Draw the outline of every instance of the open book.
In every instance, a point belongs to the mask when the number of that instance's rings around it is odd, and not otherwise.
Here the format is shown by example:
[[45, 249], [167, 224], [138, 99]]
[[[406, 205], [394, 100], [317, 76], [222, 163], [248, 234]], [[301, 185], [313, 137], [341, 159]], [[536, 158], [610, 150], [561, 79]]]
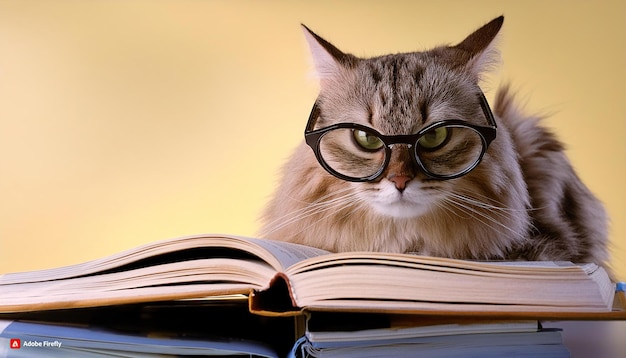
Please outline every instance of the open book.
[[77, 265], [47, 270], [0, 275], [0, 313], [101, 306], [130, 303], [203, 298], [211, 296], [238, 294], [249, 295], [250, 310], [255, 313], [270, 315], [299, 314], [302, 310], [317, 311], [357, 311], [430, 314], [512, 316], [548, 318], [590, 318], [624, 316], [623, 310], [616, 312], [613, 308], [615, 288], [604, 269], [594, 264], [576, 265], [569, 263], [539, 262], [478, 262], [404, 254], [373, 253], [369, 252], [331, 253], [314, 248], [289, 243], [222, 235], [206, 235], [179, 238], [153, 243], [111, 256]]

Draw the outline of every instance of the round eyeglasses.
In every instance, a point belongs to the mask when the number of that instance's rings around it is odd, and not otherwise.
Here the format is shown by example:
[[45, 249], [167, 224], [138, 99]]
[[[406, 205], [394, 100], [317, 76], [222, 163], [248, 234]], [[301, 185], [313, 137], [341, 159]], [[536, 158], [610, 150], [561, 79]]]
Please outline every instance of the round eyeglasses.
[[470, 172], [480, 163], [490, 143], [495, 139], [497, 127], [493, 115], [483, 94], [479, 92], [479, 101], [489, 126], [479, 126], [460, 120], [446, 120], [432, 123], [413, 135], [384, 135], [369, 127], [354, 123], [338, 123], [321, 129], [313, 130], [320, 113], [317, 104], [313, 106], [305, 131], [305, 141], [312, 148], [320, 165], [331, 174], [343, 180], [360, 182], [377, 180], [384, 172], [390, 160], [392, 148], [397, 145], [402, 144], [408, 147], [414, 162], [431, 178], [443, 180], [457, 178]]

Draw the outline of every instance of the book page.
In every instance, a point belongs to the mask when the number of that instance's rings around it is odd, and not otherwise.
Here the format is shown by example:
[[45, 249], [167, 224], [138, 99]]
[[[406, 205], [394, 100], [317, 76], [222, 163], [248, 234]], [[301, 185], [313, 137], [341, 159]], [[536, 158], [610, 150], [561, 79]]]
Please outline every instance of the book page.
[[532, 267], [549, 268], [570, 267], [577, 266], [571, 262], [567, 261], [476, 261], [478, 262], [488, 264], [492, 264], [501, 266], [520, 267]]
[[[524, 272], [534, 275], [542, 275], [552, 276], [557, 275], [570, 276], [577, 273], [582, 275], [584, 272], [581, 266], [566, 262], [540, 261], [482, 261], [466, 260], [408, 254], [403, 254], [376, 252], [342, 252], [311, 258], [291, 266], [288, 273], [292, 275], [307, 271], [313, 271], [321, 268], [345, 264], [376, 265], [419, 268], [429, 270], [468, 273], [473, 272], [478, 274], [479, 272], [490, 275], [499, 275], [520, 274]], [[582, 267], [594, 267], [593, 263]]]
[[212, 242], [209, 241], [220, 240], [216, 237], [201, 235], [195, 236], [188, 236], [153, 242], [117, 253], [90, 261], [73, 265], [27, 272], [8, 273], [0, 276], [0, 285], [6, 285], [18, 283], [38, 282], [63, 279], [72, 277], [85, 276], [113, 269], [148, 258], [168, 253], [191, 248], [206, 246]]
[[465, 334], [496, 333], [508, 333], [537, 332], [539, 323], [535, 320], [515, 321], [515, 320], [483, 322], [478, 321], [471, 323], [446, 322], [442, 319], [442, 323], [404, 327], [394, 327], [348, 331], [334, 331], [330, 330], [320, 331], [315, 331], [307, 330], [306, 335], [310, 342], [337, 342], [371, 342], [376, 340], [391, 339], [402, 339], [424, 337], [443, 336]]
[[140, 293], [157, 295], [173, 293], [179, 289], [183, 289], [181, 298], [197, 297], [190, 293], [202, 286], [202, 292], [213, 291], [212, 293], [240, 291], [236, 293], [246, 293], [253, 289], [263, 288], [276, 272], [262, 261], [244, 261], [233, 259], [214, 258], [164, 264], [126, 271], [54, 281], [14, 284], [3, 287], [0, 296], [0, 311], [22, 306], [38, 304], [71, 302], [75, 305], [101, 301], [108, 299], [139, 299]]
[[[115, 254], [84, 263], [62, 267], [29, 272], [11, 273], [0, 276], [0, 286], [19, 283], [47, 281], [65, 279], [73, 277], [94, 275], [104, 271], [116, 269], [139, 261], [157, 257], [161, 255], [195, 249], [215, 249], [238, 250], [232, 252], [232, 256], [240, 256], [241, 252], [253, 255], [271, 266], [275, 271], [279, 272], [300, 261], [317, 256], [328, 254], [326, 251], [291, 243], [265, 240], [228, 235], [208, 234], [182, 237], [153, 242]], [[221, 252], [220, 257], [229, 256], [229, 252]], [[209, 251], [205, 258], [212, 258]], [[184, 256], [179, 260], [184, 261]]]
[[285, 242], [260, 239], [251, 239], [250, 240], [269, 252], [276, 258], [284, 270], [293, 265], [304, 260], [316, 257], [330, 254], [330, 252], [323, 250], [307, 246]]
[[[601, 267], [594, 271], [603, 280], [594, 280], [580, 265], [546, 262], [517, 262], [511, 263], [481, 262], [401, 254], [353, 252], [326, 255], [306, 260], [291, 267], [287, 272], [295, 307], [335, 307], [342, 306], [346, 309], [379, 309], [384, 306], [421, 309], [423, 303], [438, 303], [449, 309], [470, 309], [462, 306], [492, 305], [490, 309], [496, 311], [519, 310], [531, 311], [590, 312], [611, 312], [614, 287], [609, 283], [600, 285], [593, 281], [607, 282], [608, 277]], [[596, 265], [584, 265], [587, 270]], [[484, 306], [476, 310], [485, 310]]]

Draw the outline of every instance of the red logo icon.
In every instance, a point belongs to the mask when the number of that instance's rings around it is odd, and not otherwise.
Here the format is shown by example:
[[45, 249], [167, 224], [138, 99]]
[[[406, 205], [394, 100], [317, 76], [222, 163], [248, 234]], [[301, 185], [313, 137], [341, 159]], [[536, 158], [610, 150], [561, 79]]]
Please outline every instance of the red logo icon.
[[13, 349], [20, 349], [21, 347], [21, 340], [19, 339], [10, 339], [10, 348]]

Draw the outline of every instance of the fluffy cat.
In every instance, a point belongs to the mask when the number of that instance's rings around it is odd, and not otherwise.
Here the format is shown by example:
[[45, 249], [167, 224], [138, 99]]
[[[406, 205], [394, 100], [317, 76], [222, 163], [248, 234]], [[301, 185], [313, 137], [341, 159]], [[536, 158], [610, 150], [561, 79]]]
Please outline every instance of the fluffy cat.
[[[340, 123], [357, 123], [339, 131], [344, 136], [326, 140], [321, 156], [341, 174], [368, 178], [341, 178], [324, 168], [312, 149], [304, 141], [283, 168], [282, 180], [263, 214], [262, 237], [304, 244], [335, 252], [352, 251], [416, 252], [425, 255], [470, 259], [564, 260], [605, 264], [607, 259], [607, 218], [602, 205], [576, 175], [555, 135], [540, 125], [540, 118], [525, 116], [515, 105], [507, 87], [497, 93], [493, 108], [495, 122], [489, 129], [491, 112], [479, 87], [481, 74], [497, 61], [497, 52], [493, 41], [502, 26], [503, 17], [498, 17], [476, 31], [455, 46], [441, 46], [427, 51], [361, 58], [345, 53], [303, 26], [320, 84], [320, 93], [311, 115], [309, 132]], [[460, 159], [471, 154], [478, 158], [481, 141], [477, 133], [457, 123], [441, 130], [422, 130], [434, 123], [452, 119], [475, 126], [488, 127], [484, 131], [497, 133], [477, 165], [471, 169], [472, 159]], [[388, 162], [379, 172], [365, 171], [372, 161], [382, 163], [386, 154]], [[385, 149], [381, 140], [384, 136], [401, 140]], [[478, 139], [461, 143], [459, 137], [466, 132]], [[454, 167], [462, 161], [470, 170], [454, 177], [461, 168]], [[411, 136], [420, 131], [422, 137]]]

